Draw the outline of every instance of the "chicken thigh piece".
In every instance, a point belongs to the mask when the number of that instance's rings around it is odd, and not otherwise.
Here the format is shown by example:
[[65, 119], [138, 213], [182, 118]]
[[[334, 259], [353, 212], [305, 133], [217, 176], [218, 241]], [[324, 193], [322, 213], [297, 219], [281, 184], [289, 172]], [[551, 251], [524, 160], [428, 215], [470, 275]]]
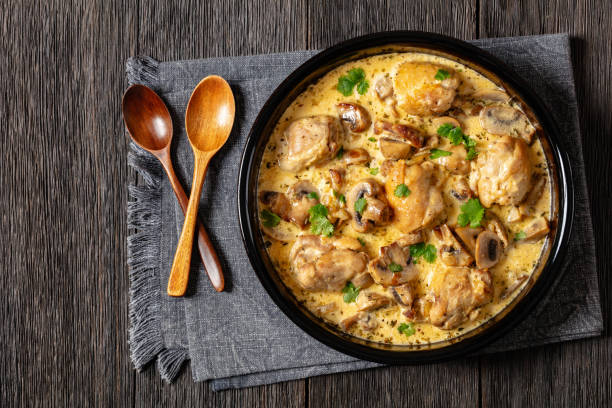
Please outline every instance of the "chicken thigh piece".
[[302, 170], [308, 166], [324, 162], [334, 157], [339, 149], [345, 132], [343, 127], [339, 119], [328, 115], [320, 115], [294, 120], [286, 129], [280, 142], [279, 157], [279, 167], [286, 171], [297, 172]]
[[429, 310], [429, 319], [432, 324], [447, 330], [455, 328], [464, 322], [475, 317], [474, 310], [492, 300], [493, 289], [491, 275], [488, 270], [480, 270], [463, 267], [451, 267], [441, 271], [436, 271], [430, 286], [431, 296], [434, 300]]
[[303, 289], [314, 291], [340, 291], [352, 277], [362, 272], [366, 269], [368, 258], [367, 254], [346, 248], [341, 245], [336, 246], [333, 242], [324, 244], [319, 236], [304, 235], [297, 238], [291, 250], [290, 257], [292, 269], [296, 280]]
[[470, 175], [470, 183], [473, 189], [479, 196], [481, 203], [488, 208], [495, 203], [502, 205], [518, 205], [523, 199], [531, 187], [532, 168], [527, 145], [522, 139], [507, 136], [503, 136], [491, 144], [488, 149], [479, 154], [474, 171]]
[[400, 108], [410, 115], [434, 115], [443, 113], [449, 109], [456, 95], [456, 91], [459, 84], [459, 80], [456, 73], [450, 69], [437, 64], [422, 62], [405, 62], [398, 67], [394, 80], [394, 91]]
[[[445, 206], [440, 189], [436, 184], [434, 173], [434, 165], [429, 162], [407, 166], [405, 161], [398, 161], [389, 169], [386, 184], [386, 192], [389, 203], [394, 210], [397, 226], [404, 234], [424, 228], [433, 226], [442, 219], [445, 212]], [[405, 195], [396, 195], [396, 189], [401, 185], [405, 185], [410, 192]]]

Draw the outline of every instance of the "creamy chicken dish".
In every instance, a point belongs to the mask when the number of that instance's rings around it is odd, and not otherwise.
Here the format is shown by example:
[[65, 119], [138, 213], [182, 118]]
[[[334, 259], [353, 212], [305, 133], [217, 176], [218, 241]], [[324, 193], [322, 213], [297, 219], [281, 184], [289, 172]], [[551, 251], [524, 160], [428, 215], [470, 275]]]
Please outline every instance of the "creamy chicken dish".
[[549, 231], [552, 204], [549, 168], [536, 128], [512, 97], [481, 74], [453, 61], [433, 55], [416, 53], [392, 53], [356, 60], [332, 70], [296, 98], [280, 118], [264, 152], [258, 180], [259, 219], [267, 251], [284, 283], [289, 287], [299, 302], [320, 318], [352, 335], [378, 342], [397, 344], [425, 344], [453, 338], [476, 328], [501, 311], [519, 293], [540, 260]]

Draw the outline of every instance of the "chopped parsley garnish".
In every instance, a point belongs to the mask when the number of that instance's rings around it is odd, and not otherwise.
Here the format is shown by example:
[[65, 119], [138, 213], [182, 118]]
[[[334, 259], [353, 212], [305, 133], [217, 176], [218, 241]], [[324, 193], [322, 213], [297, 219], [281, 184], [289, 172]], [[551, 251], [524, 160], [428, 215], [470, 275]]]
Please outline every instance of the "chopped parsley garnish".
[[401, 323], [398, 327], [398, 331], [402, 334], [409, 336], [411, 336], [415, 334], [416, 330], [414, 327], [413, 323]]
[[517, 233], [516, 233], [514, 237], [514, 241], [518, 241], [526, 238], [526, 233], [522, 230]]
[[437, 128], [437, 133], [441, 136], [447, 138], [454, 145], [458, 145], [463, 143], [466, 149], [467, 153], [466, 159], [470, 160], [474, 159], [478, 153], [476, 150], [476, 141], [463, 133], [460, 127], [454, 127], [452, 124], [446, 123]]
[[359, 294], [360, 289], [359, 287], [355, 287], [353, 283], [349, 281], [342, 290], [343, 295], [343, 299], [345, 303], [350, 303], [355, 302], [356, 299]]
[[480, 227], [485, 211], [478, 198], [470, 198], [468, 202], [460, 207], [461, 213], [459, 214], [457, 222], [461, 227], [465, 227], [469, 224], [472, 228]]
[[450, 73], [448, 71], [443, 69], [439, 69], [436, 73], [434, 77], [437, 80], [442, 81], [449, 78], [450, 77]]
[[365, 246], [366, 244], [365, 240], [363, 238], [359, 237], [357, 237], [357, 239], [362, 246]]
[[341, 159], [343, 156], [344, 152], [344, 148], [345, 147], [341, 146], [336, 155], [337, 160], [338, 159]]
[[374, 137], [370, 137], [367, 139], [371, 142], [375, 142], [378, 140]]
[[370, 174], [373, 175], [377, 175], [379, 172], [379, 168], [371, 168], [369, 171]]
[[307, 196], [309, 199], [313, 199], [318, 200], [319, 197], [318, 196], [316, 192], [310, 192]]
[[452, 155], [452, 152], [439, 149], [435, 148], [434, 147], [431, 151], [430, 159], [436, 159], [438, 158]]
[[276, 226], [278, 225], [280, 221], [280, 217], [277, 215], [273, 213], [268, 210], [264, 210], [261, 212], [262, 224], [266, 227], [271, 228]]
[[423, 258], [426, 262], [430, 263], [434, 263], [436, 259], [437, 255], [436, 247], [434, 245], [422, 243], [418, 243], [410, 246], [410, 255], [415, 263], [419, 258]]
[[345, 196], [337, 191], [334, 190], [333, 193], [334, 197], [338, 200], [338, 202], [342, 204], [346, 204], [346, 200]]
[[398, 273], [402, 271], [403, 269], [404, 268], [400, 265], [396, 263], [392, 262], [388, 267], [390, 271], [394, 273]]
[[355, 211], [361, 215], [365, 209], [367, 205], [367, 203], [366, 199], [362, 197], [355, 201], [354, 207]]
[[406, 197], [410, 195], [411, 193], [411, 191], [404, 183], [397, 185], [394, 191], [394, 195], [397, 197]]
[[311, 225], [310, 230], [313, 234], [318, 235], [324, 235], [330, 237], [334, 234], [334, 227], [332, 223], [327, 219], [328, 210], [325, 206], [319, 203], [309, 209], [309, 220]]
[[347, 74], [342, 76], [338, 79], [337, 90], [345, 96], [350, 96], [353, 92], [353, 88], [357, 85], [357, 92], [362, 95], [366, 93], [369, 87], [369, 82], [365, 78], [365, 71], [361, 68], [354, 68], [349, 70]]

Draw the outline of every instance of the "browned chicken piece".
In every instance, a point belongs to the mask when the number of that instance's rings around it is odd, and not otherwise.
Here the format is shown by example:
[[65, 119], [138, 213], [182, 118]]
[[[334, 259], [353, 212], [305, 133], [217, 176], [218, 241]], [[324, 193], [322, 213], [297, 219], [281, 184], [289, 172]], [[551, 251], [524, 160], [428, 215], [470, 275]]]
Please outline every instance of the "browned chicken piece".
[[360, 148], [354, 148], [356, 149], [351, 149], [347, 151], [342, 155], [341, 162], [348, 166], [349, 165], [359, 165], [364, 164], [370, 162], [371, 158], [367, 150]]
[[488, 149], [480, 153], [476, 161], [476, 167], [470, 176], [470, 182], [473, 190], [477, 191], [481, 202], [487, 209], [495, 203], [502, 205], [517, 205], [522, 201], [531, 186], [532, 165], [529, 157], [528, 148], [523, 140], [507, 136], [503, 136], [491, 144]]
[[319, 164], [329, 160], [335, 156], [341, 145], [345, 131], [339, 119], [328, 115], [319, 115], [295, 120], [288, 126], [283, 135], [283, 140], [279, 141], [281, 147], [279, 150], [279, 167], [285, 171], [296, 172], [300, 171], [309, 166]]
[[490, 210], [487, 214], [487, 229], [493, 232], [498, 235], [504, 248], [508, 247], [509, 243], [508, 233], [506, 228], [502, 222], [497, 215], [496, 215]]
[[463, 146], [459, 145], [450, 147], [447, 151], [451, 152], [451, 156], [445, 156], [434, 159], [434, 162], [446, 168], [450, 172], [454, 174], [459, 174], [464, 175], [470, 173], [470, 163], [467, 159], [466, 149]]
[[535, 130], [534, 126], [530, 123], [526, 115], [517, 109], [504, 104], [495, 104], [483, 108], [479, 113], [479, 117], [482, 128], [489, 133], [496, 135], [516, 136], [522, 138], [525, 142], [530, 143]]
[[442, 243], [438, 250], [441, 261], [450, 266], [469, 266], [474, 262], [474, 258], [470, 254], [455, 237], [452, 231], [446, 223], [434, 229], [434, 232], [437, 237]]
[[[366, 232], [377, 226], [385, 225], [391, 220], [392, 216], [391, 208], [389, 206], [382, 187], [374, 178], [368, 178], [361, 181], [354, 186], [346, 196], [348, 209], [351, 213], [353, 220], [353, 228], [357, 231], [362, 232]], [[366, 204], [360, 214], [355, 208], [355, 203], [362, 198], [365, 199]]]
[[333, 243], [323, 243], [319, 236], [304, 235], [297, 238], [291, 250], [290, 257], [292, 269], [297, 283], [306, 290], [319, 291], [340, 291], [350, 279], [357, 274], [365, 271], [369, 257], [365, 253], [343, 248], [336, 248]]
[[370, 311], [382, 308], [389, 306], [393, 303], [393, 299], [375, 292], [361, 292], [358, 297], [356, 303], [357, 306], [360, 311]]
[[430, 286], [431, 296], [434, 300], [429, 311], [429, 320], [434, 325], [449, 330], [457, 327], [475, 315], [474, 310], [492, 300], [493, 291], [492, 280], [490, 271], [472, 269], [464, 267], [452, 267], [445, 270], [437, 271], [434, 275]]
[[491, 231], [484, 231], [479, 234], [476, 243], [475, 252], [475, 256], [477, 267], [483, 269], [487, 269], [496, 265], [501, 258], [503, 247], [501, 240], [497, 234]]
[[291, 208], [289, 214], [290, 221], [303, 228], [309, 223], [309, 209], [320, 201], [318, 199], [319, 195], [318, 191], [307, 179], [302, 181], [299, 181], [293, 185], [288, 189], [287, 194], [291, 204]]
[[[442, 113], [449, 109], [456, 95], [456, 91], [459, 84], [459, 79], [456, 73], [451, 69], [437, 64], [424, 62], [405, 62], [398, 67], [393, 83], [393, 88], [400, 108], [410, 115], [430, 116]], [[441, 80], [435, 78], [440, 73], [447, 77]]]
[[467, 181], [464, 176], [455, 176], [452, 182], [452, 186], [450, 192], [451, 196], [457, 200], [463, 202], [467, 201], [468, 199], [473, 197], [474, 195], [473, 191], [471, 190]]
[[[434, 165], [430, 162], [425, 162], [409, 166], [403, 161], [397, 161], [389, 172], [385, 187], [388, 201], [394, 211], [397, 226], [402, 232], [407, 233], [432, 226], [439, 222], [445, 216], [445, 205], [434, 175]], [[406, 196], [398, 197], [395, 193], [396, 188], [402, 184], [406, 185], [411, 192]]]
[[547, 220], [543, 217], [538, 217], [532, 221], [524, 230], [525, 236], [523, 240], [526, 241], [535, 241], [544, 237], [550, 232]]
[[383, 286], [395, 286], [404, 284], [416, 279], [418, 275], [418, 271], [411, 259], [409, 247], [402, 247], [397, 243], [393, 243], [379, 248], [379, 257], [369, 262], [368, 266], [368, 270], [375, 282]]
[[339, 191], [342, 188], [345, 174], [346, 174], [346, 170], [339, 168], [330, 168], [329, 171], [330, 179], [332, 187], [335, 191]]
[[286, 221], [290, 221], [291, 204], [289, 200], [285, 194], [280, 192], [270, 191], [261, 191], [259, 195], [259, 199], [264, 205], [268, 206], [269, 210], [280, 217]]
[[371, 124], [371, 119], [369, 113], [363, 106], [353, 103], [342, 102], [336, 105], [340, 118], [347, 126], [350, 131], [359, 133], [368, 129]]
[[373, 314], [365, 312], [359, 312], [357, 314], [343, 320], [339, 324], [342, 330], [347, 331], [351, 329], [357, 323], [361, 329], [367, 331], [372, 331], [378, 327], [378, 322], [376, 318]]
[[476, 244], [478, 236], [483, 230], [483, 228], [460, 227], [456, 227], [454, 231], [460, 240], [464, 245], [468, 249], [472, 255], [475, 253]]

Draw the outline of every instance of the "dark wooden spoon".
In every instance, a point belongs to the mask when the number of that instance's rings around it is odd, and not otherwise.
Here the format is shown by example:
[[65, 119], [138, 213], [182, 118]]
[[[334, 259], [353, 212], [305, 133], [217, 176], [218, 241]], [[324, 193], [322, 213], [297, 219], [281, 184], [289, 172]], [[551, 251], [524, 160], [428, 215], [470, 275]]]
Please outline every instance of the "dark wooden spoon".
[[[173, 169], [170, 154], [170, 149], [173, 133], [172, 121], [168, 110], [162, 99], [151, 89], [143, 85], [136, 84], [129, 87], [123, 97], [122, 105], [124, 121], [132, 139], [137, 145], [154, 155], [161, 163], [166, 172], [183, 212], [186, 213], [189, 200]], [[219, 260], [207, 233], [202, 224], [198, 222], [198, 249], [206, 271], [212, 284], [216, 291], [221, 292], [224, 288], [224, 278]]]

